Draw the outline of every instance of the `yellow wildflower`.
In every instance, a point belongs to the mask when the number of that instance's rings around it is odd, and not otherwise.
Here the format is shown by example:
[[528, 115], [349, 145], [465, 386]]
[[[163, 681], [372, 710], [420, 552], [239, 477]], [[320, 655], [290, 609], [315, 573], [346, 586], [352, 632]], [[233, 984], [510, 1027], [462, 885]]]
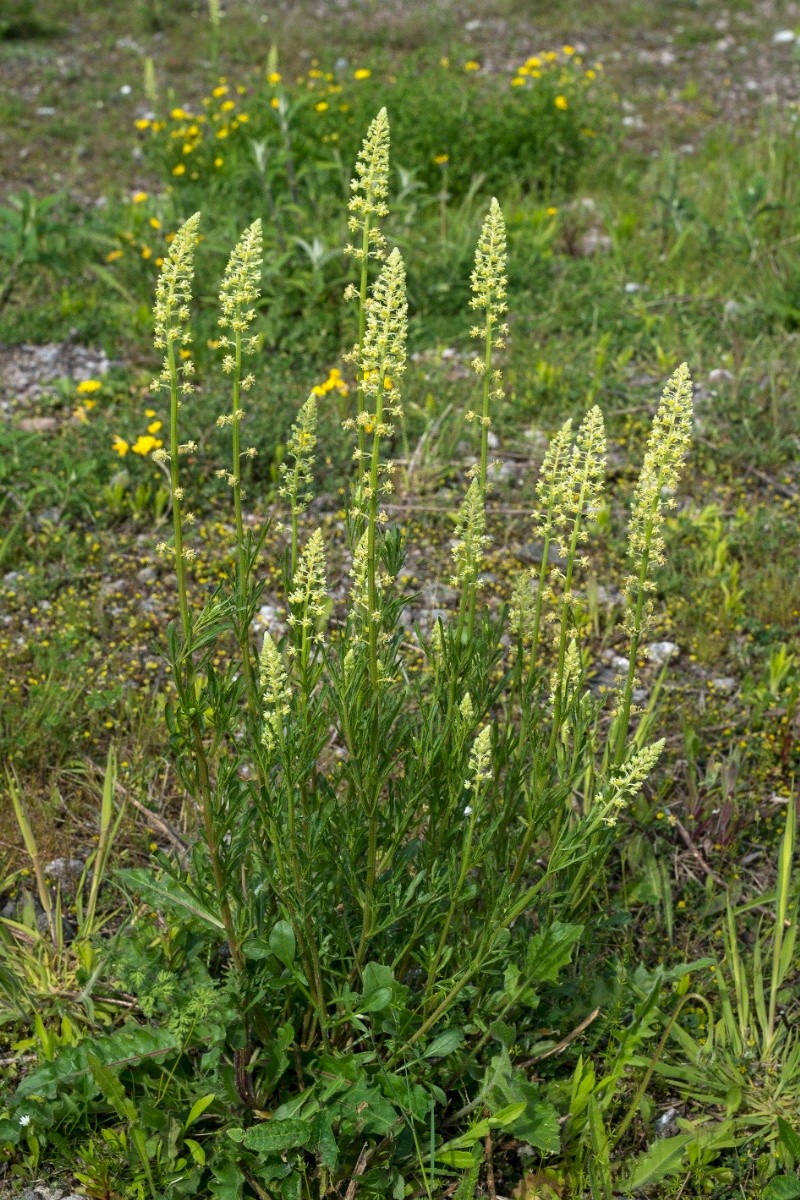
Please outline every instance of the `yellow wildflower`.
[[354, 73], [354, 80], [361, 81], [368, 79], [372, 74], [371, 69], [365, 68], [359, 68]]
[[218, 98], [227, 94], [229, 90], [228, 85], [220, 85], [213, 89], [212, 94], [213, 97]]
[[511, 86], [517, 87], [520, 86], [524, 86], [525, 82], [524, 78], [518, 75], [519, 76], [514, 77], [512, 81]]
[[215, 168], [220, 168], [224, 164], [224, 160], [222, 156], [217, 156], [214, 160], [214, 164]]
[[328, 101], [319, 101], [315, 106], [315, 110], [320, 113], [323, 113], [328, 110], [329, 106]]
[[564, 111], [568, 109], [568, 102], [565, 96], [560, 94], [555, 97], [554, 104], [559, 110]]
[[569, 44], [562, 46], [562, 52], [567, 56], [571, 56], [575, 54], [575, 48]]
[[175, 176], [179, 176], [184, 174], [186, 170], [185, 164], [179, 162], [172, 170], [172, 174]]
[[238, 115], [238, 119], [239, 123], [247, 123], [249, 120], [249, 114], [244, 112], [243, 112]]
[[449, 56], [444, 56], [440, 58], [439, 63], [440, 67], [445, 69], [449, 68], [450, 64]]
[[144, 191], [138, 191], [133, 194], [131, 199], [134, 204], [138, 204], [143, 203], [148, 199], [148, 193]]
[[115, 249], [106, 254], [106, 261], [110, 263], [115, 261], [121, 257], [122, 257], [123, 253], [122, 249]]
[[188, 119], [190, 115], [181, 107], [176, 107], [171, 110], [170, 114], [171, 118], [175, 120]]
[[91, 395], [97, 392], [101, 389], [102, 385], [100, 381], [90, 379], [79, 382], [75, 391], [82, 395]]
[[150, 247], [146, 245], [144, 245], [141, 250], [141, 255], [143, 259], [148, 260], [152, 255], [152, 251]]
[[135, 128], [139, 130], [144, 130], [150, 127], [151, 123], [150, 119], [145, 118], [141, 118], [134, 121]]
[[267, 82], [271, 85], [276, 85], [281, 82], [282, 78], [281, 74], [276, 71], [272, 71], [267, 76]]
[[557, 207], [551, 206], [546, 209], [546, 214], [551, 217], [556, 215], [558, 211]]
[[446, 164], [449, 160], [449, 154], [445, 153], [436, 155], [433, 160], [435, 164], [440, 165]]
[[147, 433], [152, 435], [157, 433], [161, 430], [162, 426], [162, 422], [159, 420], [155, 420], [150, 423], [147, 427]]
[[134, 444], [130, 448], [133, 453], [143, 456], [147, 456], [155, 449], [160, 448], [163, 444], [161, 440], [148, 434], [139, 436]]
[[149, 217], [149, 224], [153, 229], [158, 230], [161, 228], [161, 223], [159, 219], [153, 216]]
[[480, 65], [477, 61], [473, 60], [468, 60], [464, 65], [464, 71], [477, 71], [480, 69]]
[[129, 443], [124, 439], [118, 435], [114, 435], [112, 446], [113, 451], [117, 453], [120, 457], [124, 457], [128, 452], [130, 448]]
[[220, 107], [221, 111], [225, 112], [233, 110], [235, 107], [235, 102], [232, 100], [226, 100]]
[[270, 101], [270, 105], [275, 109], [279, 109], [280, 103], [278, 97], [272, 97]]

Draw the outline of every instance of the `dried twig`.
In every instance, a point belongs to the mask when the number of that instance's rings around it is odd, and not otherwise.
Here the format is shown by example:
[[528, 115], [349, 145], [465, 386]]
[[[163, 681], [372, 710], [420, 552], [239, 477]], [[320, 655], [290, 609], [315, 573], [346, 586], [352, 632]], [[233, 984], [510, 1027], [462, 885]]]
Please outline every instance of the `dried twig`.
[[345, 1200], [354, 1200], [358, 1185], [358, 1180], [365, 1172], [369, 1159], [368, 1143], [365, 1143], [362, 1148], [357, 1161], [345, 1194]]

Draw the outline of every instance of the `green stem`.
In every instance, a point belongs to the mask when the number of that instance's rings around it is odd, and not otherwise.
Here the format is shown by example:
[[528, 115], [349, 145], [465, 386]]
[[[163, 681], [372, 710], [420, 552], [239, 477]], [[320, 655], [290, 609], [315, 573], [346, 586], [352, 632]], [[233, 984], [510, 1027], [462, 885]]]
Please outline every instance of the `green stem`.
[[458, 901], [470, 864], [471, 849], [480, 796], [476, 793], [472, 807], [459, 876], [452, 894], [451, 900], [435, 953], [429, 968], [426, 986], [426, 993], [430, 988], [433, 982], [443, 953]]
[[184, 640], [188, 639], [190, 632], [190, 620], [186, 586], [182, 531], [179, 465], [178, 410], [178, 378], [173, 337], [167, 336], [167, 351], [170, 386], [170, 476], [172, 495], [175, 565], [181, 622]]
[[[362, 240], [360, 285], [359, 290], [358, 335], [357, 384], [363, 380], [362, 358], [366, 325], [366, 307], [368, 278], [369, 230], [370, 232], [369, 215], [365, 216]], [[364, 426], [358, 421], [357, 426], [357, 432], [359, 455], [359, 465], [363, 460], [366, 444]], [[357, 400], [359, 417], [364, 413], [364, 396], [363, 389], [357, 385]]]
[[629, 654], [629, 661], [625, 685], [617, 721], [614, 765], [618, 767], [622, 764], [626, 747], [638, 651], [641, 638], [647, 575], [649, 565], [652, 524], [652, 519], [648, 525], [645, 548], [640, 565], [637, 583], [637, 593], [633, 616]]
[[[241, 488], [240, 400], [241, 390], [242, 344], [240, 329], [235, 330], [235, 359], [233, 381], [232, 412], [232, 432], [233, 484], [237, 553], [237, 587], [241, 612], [246, 612], [249, 578], [248, 565], [243, 522]], [[249, 628], [247, 624], [242, 624], [240, 632], [240, 646], [246, 690], [251, 707], [256, 714], [259, 706], [254, 691], [254, 681], [250, 650]]]

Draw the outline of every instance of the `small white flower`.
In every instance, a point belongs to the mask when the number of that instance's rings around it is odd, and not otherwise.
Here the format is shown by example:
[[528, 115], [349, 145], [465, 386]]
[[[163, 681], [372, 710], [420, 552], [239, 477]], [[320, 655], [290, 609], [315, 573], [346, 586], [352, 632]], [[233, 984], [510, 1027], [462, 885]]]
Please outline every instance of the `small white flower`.
[[473, 811], [472, 806], [468, 805], [464, 808], [463, 812], [465, 816], [469, 816], [471, 815]]
[[19, 1117], [19, 1122], [20, 1126], [26, 1127], [31, 1124], [31, 1116], [28, 1114], [24, 1114]]

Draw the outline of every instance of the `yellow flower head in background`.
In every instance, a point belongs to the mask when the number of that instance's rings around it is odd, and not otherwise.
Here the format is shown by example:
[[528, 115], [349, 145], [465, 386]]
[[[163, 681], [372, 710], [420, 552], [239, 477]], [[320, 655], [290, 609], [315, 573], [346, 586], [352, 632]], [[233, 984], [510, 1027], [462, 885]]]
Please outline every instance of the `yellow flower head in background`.
[[559, 94], [561, 95], [556, 96], [554, 102], [555, 105], [559, 110], [564, 111], [568, 109], [568, 102], [566, 96]]
[[132, 203], [136, 204], [140, 204], [145, 202], [148, 198], [148, 193], [144, 191], [137, 191], [131, 196]]
[[115, 435], [112, 444], [113, 451], [123, 458], [128, 452], [130, 448], [129, 443], [124, 439], [118, 435]]
[[267, 81], [270, 85], [274, 86], [281, 82], [282, 78], [281, 74], [277, 71], [273, 71], [268, 73], [267, 77]]
[[477, 61], [473, 60], [468, 60], [464, 65], [464, 70], [469, 72], [476, 71], [480, 70], [480, 65]]
[[76, 389], [78, 394], [83, 395], [91, 395], [101, 390], [102, 385], [100, 381], [90, 379], [79, 382]]
[[354, 80], [361, 81], [368, 79], [372, 73], [370, 69], [366, 68], [359, 68], [354, 73]]
[[161, 440], [148, 434], [139, 436], [134, 444], [130, 448], [132, 452], [141, 456], [146, 456], [151, 453], [154, 449], [160, 448], [163, 444]]

